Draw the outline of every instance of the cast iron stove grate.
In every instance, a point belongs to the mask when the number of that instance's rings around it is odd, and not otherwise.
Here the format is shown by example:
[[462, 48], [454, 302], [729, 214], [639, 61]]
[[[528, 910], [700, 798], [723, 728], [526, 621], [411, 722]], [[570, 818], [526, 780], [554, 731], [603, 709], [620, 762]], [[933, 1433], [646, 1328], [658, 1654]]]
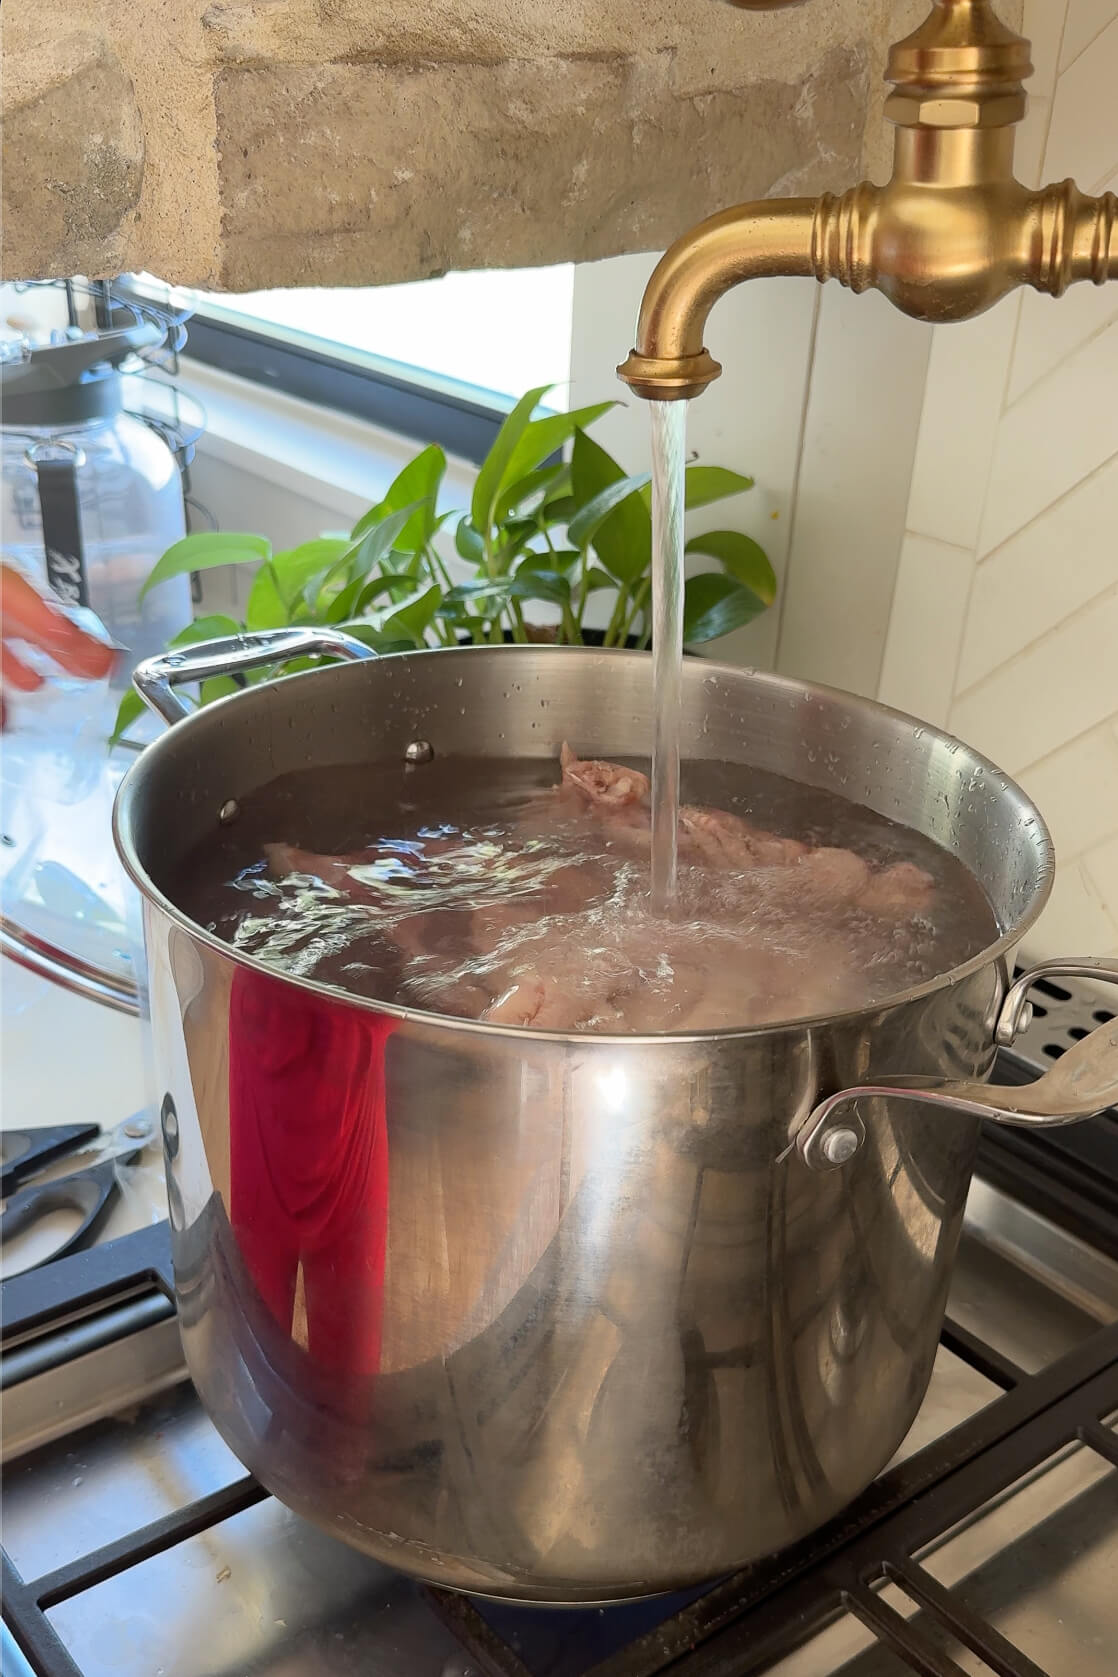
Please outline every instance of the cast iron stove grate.
[[[971, 1333], [948, 1322], [942, 1342], [1004, 1392], [979, 1413], [886, 1474], [831, 1524], [774, 1558], [684, 1597], [663, 1598], [601, 1610], [544, 1610], [473, 1600], [437, 1590], [426, 1591], [429, 1602], [458, 1638], [471, 1663], [461, 1668], [496, 1677], [645, 1677], [684, 1670], [688, 1677], [744, 1677], [764, 1671], [842, 1612], [852, 1613], [911, 1670], [925, 1677], [965, 1677], [962, 1669], [929, 1632], [935, 1620], [1000, 1677], [1069, 1677], [1065, 1672], [1046, 1673], [942, 1586], [912, 1558], [937, 1537], [1076, 1440], [1118, 1468], [1118, 1437], [1102, 1420], [1118, 1408], [1118, 1324], [1102, 1329], [1039, 1374], [1027, 1375]], [[249, 1476], [244, 1477], [41, 1577], [23, 1580], [5, 1552], [3, 1563], [4, 1614], [9, 1631], [39, 1677], [82, 1677], [46, 1615], [51, 1608], [265, 1500], [267, 1492]], [[89, 1270], [85, 1294], [64, 1300], [68, 1312], [154, 1282], [163, 1292], [170, 1286], [166, 1232], [163, 1226], [65, 1262]], [[874, 1591], [880, 1581], [895, 1583], [922, 1611], [912, 1619], [903, 1617]], [[6, 1332], [26, 1327], [32, 1311], [9, 1282]], [[41, 1318], [51, 1305], [41, 1286], [49, 1271], [36, 1278], [37, 1300], [31, 1308]]]
[[[455, 1633], [477, 1672], [493, 1677], [655, 1677], [671, 1671], [691, 1677], [745, 1677], [767, 1669], [842, 1612], [852, 1613], [921, 1677], [964, 1677], [964, 1671], [929, 1633], [929, 1620], [937, 1621], [1002, 1677], [1069, 1677], [1041, 1669], [911, 1558], [932, 1540], [1077, 1440], [1118, 1468], [1118, 1437], [1102, 1421], [1118, 1407], [1118, 1325], [1104, 1328], [1041, 1373], [1029, 1376], [977, 1337], [948, 1321], [943, 1345], [1002, 1389], [1002, 1397], [882, 1477], [837, 1519], [780, 1555], [688, 1595], [599, 1610], [522, 1608], [426, 1590], [431, 1605]], [[25, 1581], [3, 1554], [3, 1612], [11, 1635], [39, 1677], [81, 1677], [46, 1616], [51, 1608], [264, 1500], [268, 1493], [248, 1475], [45, 1575]], [[83, 1295], [48, 1298], [42, 1285], [51, 1271], [35, 1277], [36, 1299], [8, 1283], [7, 1334], [54, 1307], [68, 1311], [152, 1284], [170, 1290], [167, 1229], [158, 1227], [55, 1266], [55, 1280], [77, 1263], [88, 1272]], [[879, 1581], [895, 1583], [923, 1612], [906, 1619], [874, 1591]]]
[[[713, 1677], [745, 1677], [764, 1672], [843, 1615], [853, 1615], [902, 1668], [929, 1677], [968, 1677], [945, 1642], [976, 1654], [997, 1677], [1070, 1677], [1066, 1671], [1045, 1671], [914, 1558], [1001, 1493], [1078, 1443], [1118, 1470], [1118, 1434], [1105, 1421], [1118, 1410], [1118, 1322], [1094, 1332], [1058, 1361], [1030, 1375], [965, 1327], [947, 1320], [941, 1343], [1003, 1394], [942, 1437], [886, 1472], [837, 1518], [796, 1545], [737, 1574], [679, 1595], [601, 1609], [543, 1609], [495, 1603], [429, 1588], [422, 1594], [464, 1650], [453, 1677]], [[3, 1552], [4, 1677], [20, 1677], [29, 1668], [40, 1677], [83, 1677], [46, 1615], [55, 1607], [269, 1499], [263, 1487], [247, 1475], [42, 1576], [25, 1579]], [[4, 1338], [10, 1340], [121, 1299], [148, 1321], [172, 1311], [168, 1229], [164, 1224], [4, 1284]], [[1101, 1185], [1076, 1182], [1073, 1172], [1045, 1189], [1048, 1212], [1057, 1200], [1064, 1227], [1099, 1226], [1118, 1243], [1118, 1171]], [[20, 1377], [20, 1355], [34, 1365], [35, 1341], [5, 1357], [5, 1385]], [[892, 1606], [882, 1584], [895, 1586], [917, 1610], [909, 1616]], [[1118, 1115], [1107, 1114], [1101, 1146], [1112, 1146]], [[1006, 1080], [1018, 1080], [1015, 1066], [1004, 1064]]]

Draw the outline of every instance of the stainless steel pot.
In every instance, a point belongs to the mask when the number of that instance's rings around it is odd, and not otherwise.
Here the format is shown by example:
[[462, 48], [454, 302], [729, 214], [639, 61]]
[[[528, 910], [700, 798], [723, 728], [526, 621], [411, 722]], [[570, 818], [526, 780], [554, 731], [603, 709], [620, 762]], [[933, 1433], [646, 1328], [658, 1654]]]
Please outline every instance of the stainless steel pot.
[[1025, 982], [1006, 992], [1011, 951], [1045, 904], [1053, 871], [1049, 835], [1025, 794], [966, 745], [867, 701], [795, 681], [694, 661], [684, 670], [684, 754], [757, 765], [853, 795], [953, 850], [986, 887], [1004, 935], [968, 964], [877, 1008], [779, 1027], [658, 1038], [565, 1036], [436, 1017], [352, 999], [316, 982], [276, 976], [190, 921], [167, 892], [189, 848], [236, 815], [238, 798], [303, 764], [356, 764], [458, 753], [552, 757], [565, 736], [587, 754], [642, 755], [651, 734], [651, 666], [640, 654], [509, 647], [370, 657], [344, 636], [282, 631], [167, 656], [137, 672], [139, 690], [170, 721], [185, 715], [173, 684], [311, 650], [357, 660], [249, 689], [186, 719], [144, 753], [122, 786], [115, 815], [119, 852], [142, 894], [177, 1276], [186, 1357], [203, 1402], [234, 1452], [287, 1504], [355, 1546], [437, 1583], [503, 1596], [566, 1602], [617, 1599], [703, 1580], [780, 1548], [835, 1513], [880, 1471], [907, 1432], [929, 1381], [981, 1118], [1038, 1126], [1099, 1110], [1118, 1094], [1118, 1026], [1103, 1025], [1032, 1091], [985, 1089], [996, 1046], [1018, 1029]]

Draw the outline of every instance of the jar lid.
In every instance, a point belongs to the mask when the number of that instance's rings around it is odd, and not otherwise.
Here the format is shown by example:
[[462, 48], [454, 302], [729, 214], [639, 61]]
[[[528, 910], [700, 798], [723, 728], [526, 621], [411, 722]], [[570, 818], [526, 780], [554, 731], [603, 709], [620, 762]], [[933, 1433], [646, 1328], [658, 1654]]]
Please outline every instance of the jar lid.
[[0, 398], [4, 428], [64, 428], [115, 415], [123, 405], [121, 363], [140, 350], [161, 342], [162, 332], [153, 322], [144, 322], [127, 329], [90, 334], [78, 338], [27, 348], [20, 354], [0, 359]]

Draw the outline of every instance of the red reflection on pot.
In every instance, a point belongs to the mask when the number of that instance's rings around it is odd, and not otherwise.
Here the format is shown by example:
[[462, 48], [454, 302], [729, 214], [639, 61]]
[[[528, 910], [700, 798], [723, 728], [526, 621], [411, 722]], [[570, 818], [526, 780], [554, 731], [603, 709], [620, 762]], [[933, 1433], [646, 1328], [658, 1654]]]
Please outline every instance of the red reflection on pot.
[[239, 968], [233, 980], [230, 1007], [230, 1217], [239, 1250], [270, 1313], [285, 1332], [303, 1334], [295, 1317], [300, 1270], [307, 1348], [317, 1364], [355, 1375], [375, 1373], [379, 1365], [388, 1203], [388, 1157], [385, 1118], [385, 1050], [394, 1020], [319, 1000], [278, 981]]

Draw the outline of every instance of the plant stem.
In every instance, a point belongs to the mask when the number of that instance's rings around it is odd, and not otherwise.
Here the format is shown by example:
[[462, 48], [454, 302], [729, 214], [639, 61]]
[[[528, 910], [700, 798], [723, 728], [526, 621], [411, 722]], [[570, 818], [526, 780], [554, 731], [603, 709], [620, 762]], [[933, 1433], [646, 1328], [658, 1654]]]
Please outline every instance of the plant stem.
[[627, 594], [623, 587], [619, 587], [616, 602], [609, 623], [606, 629], [603, 644], [606, 648], [618, 644], [618, 633], [625, 619]]
[[[431, 581], [448, 592], [452, 586], [448, 569], [432, 545], [425, 543], [421, 550]], [[437, 633], [441, 634], [444, 645], [451, 646], [457, 644], [457, 637], [449, 623], [442, 619], [437, 619]]]
[[635, 592], [631, 609], [624, 624], [623, 632], [620, 638], [620, 643], [625, 645], [630, 635], [635, 634], [635, 627], [638, 616], [646, 611], [651, 585], [650, 579], [646, 578], [640, 584]]
[[587, 577], [589, 561], [589, 548], [580, 549], [578, 595], [576, 618], [580, 638], [580, 642], [584, 615], [589, 597], [587, 585]]

